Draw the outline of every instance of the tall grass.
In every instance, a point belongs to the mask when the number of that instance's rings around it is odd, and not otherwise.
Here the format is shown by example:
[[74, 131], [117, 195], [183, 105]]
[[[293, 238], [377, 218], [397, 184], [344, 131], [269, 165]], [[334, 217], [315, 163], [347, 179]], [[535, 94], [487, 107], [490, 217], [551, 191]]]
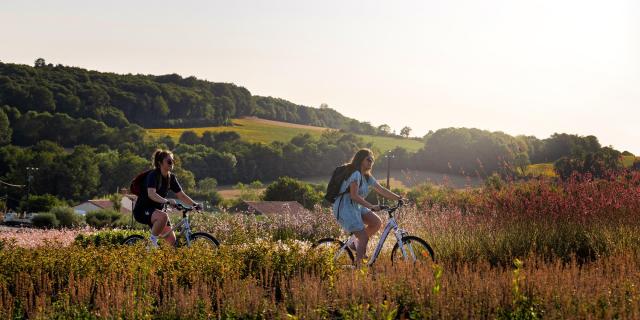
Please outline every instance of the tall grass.
[[634, 319], [640, 317], [640, 210], [640, 176], [634, 172], [595, 181], [587, 177], [574, 177], [571, 181], [534, 180], [524, 183], [511, 183], [442, 196], [438, 200], [403, 209], [396, 214], [400, 225], [411, 233], [426, 239], [435, 248], [438, 264], [431, 267], [417, 267], [401, 263], [392, 266], [389, 258], [390, 240], [375, 266], [359, 270], [341, 269], [331, 264], [331, 254], [310, 249], [311, 241], [325, 236], [344, 237], [330, 213], [320, 210], [308, 215], [292, 212], [268, 216], [220, 214], [216, 215], [194, 215], [194, 229], [211, 233], [223, 241], [220, 250], [213, 251], [202, 248], [163, 249], [150, 251], [143, 247], [95, 246], [118, 236], [95, 236], [106, 241], [92, 241], [86, 236], [80, 236], [75, 244], [47, 244], [36, 247], [23, 247], [17, 242], [0, 241], [0, 318], [259, 318], [352, 319], [434, 318], [475, 319], [599, 318]]

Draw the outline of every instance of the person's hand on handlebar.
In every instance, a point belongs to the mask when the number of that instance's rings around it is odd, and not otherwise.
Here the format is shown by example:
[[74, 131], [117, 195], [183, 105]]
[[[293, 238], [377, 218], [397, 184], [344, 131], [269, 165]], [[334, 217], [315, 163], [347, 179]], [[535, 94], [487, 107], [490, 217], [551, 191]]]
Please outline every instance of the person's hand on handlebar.
[[165, 204], [168, 205], [173, 206], [171, 207], [176, 207], [177, 203], [176, 200], [172, 199], [168, 199]]
[[203, 208], [202, 204], [201, 203], [197, 203], [197, 202], [193, 204], [193, 208], [197, 211], [201, 211]]

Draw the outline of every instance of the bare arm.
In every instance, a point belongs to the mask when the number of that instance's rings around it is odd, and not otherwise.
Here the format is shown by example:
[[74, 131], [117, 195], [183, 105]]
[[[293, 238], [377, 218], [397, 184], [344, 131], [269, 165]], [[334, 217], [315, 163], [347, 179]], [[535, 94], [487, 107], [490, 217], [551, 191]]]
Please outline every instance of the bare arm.
[[376, 182], [374, 186], [374, 190], [380, 195], [387, 199], [394, 200], [401, 200], [402, 198], [401, 196], [394, 193], [388, 189], [382, 186], [378, 183]]
[[350, 195], [352, 200], [360, 204], [366, 208], [370, 210], [375, 209], [376, 206], [373, 205], [367, 201], [357, 193], [359, 188], [358, 183], [354, 181], [350, 185]]
[[176, 194], [177, 198], [183, 202], [183, 203], [187, 203], [193, 206], [197, 203], [184, 193], [184, 192], [181, 191]]
[[168, 202], [168, 199], [166, 199], [162, 197], [157, 193], [155, 188], [148, 188], [147, 190], [148, 198], [152, 200], [159, 203], [164, 204]]

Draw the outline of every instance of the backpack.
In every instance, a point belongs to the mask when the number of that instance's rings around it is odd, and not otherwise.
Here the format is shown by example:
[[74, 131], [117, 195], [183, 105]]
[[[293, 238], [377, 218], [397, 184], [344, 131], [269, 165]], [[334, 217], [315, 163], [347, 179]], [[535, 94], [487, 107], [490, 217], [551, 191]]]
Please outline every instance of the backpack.
[[[130, 186], [130, 190], [131, 194], [136, 195], [137, 197], [141, 197], [144, 181], [149, 173], [155, 170], [156, 169], [150, 169], [144, 171], [140, 173], [131, 181]], [[158, 180], [156, 184], [157, 187], [160, 183], [160, 179], [156, 179]]]
[[[350, 192], [350, 186], [348, 186], [344, 193], [340, 193], [340, 189], [343, 181], [347, 179], [346, 174], [350, 165], [346, 164], [336, 168], [333, 173], [327, 187], [327, 190], [325, 194], [324, 199], [330, 203], [334, 203], [337, 198], [338, 197]], [[362, 184], [362, 180], [360, 180], [360, 187]]]

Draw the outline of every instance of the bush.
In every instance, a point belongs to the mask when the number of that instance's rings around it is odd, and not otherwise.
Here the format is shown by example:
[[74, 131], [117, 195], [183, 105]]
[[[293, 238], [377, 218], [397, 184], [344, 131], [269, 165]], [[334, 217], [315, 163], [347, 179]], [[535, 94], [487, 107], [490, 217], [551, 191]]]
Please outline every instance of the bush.
[[300, 181], [289, 177], [280, 177], [278, 180], [270, 184], [266, 189], [264, 195], [264, 200], [269, 201], [296, 201], [302, 204], [306, 209], [312, 209], [317, 204], [321, 203], [324, 195], [320, 192], [316, 191], [312, 185]]
[[55, 215], [55, 214], [47, 212], [48, 213], [40, 213], [33, 217], [32, 220], [32, 224], [37, 227], [42, 228], [54, 228], [58, 226], [59, 222]]
[[87, 247], [91, 245], [96, 246], [101, 246], [120, 245], [125, 238], [132, 235], [137, 234], [145, 236], [148, 236], [148, 232], [143, 231], [121, 230], [104, 230], [106, 231], [101, 231], [90, 234], [80, 234], [75, 238], [74, 243], [83, 247]]
[[85, 219], [88, 224], [93, 227], [96, 228], [113, 227], [117, 221], [121, 218], [121, 214], [113, 210], [105, 209], [90, 212], [86, 214]]
[[49, 194], [42, 195], [30, 195], [27, 201], [24, 200], [20, 202], [20, 207], [22, 211], [26, 211], [27, 209], [31, 212], [49, 212], [53, 208], [64, 204], [63, 202], [54, 196]]
[[82, 221], [82, 217], [74, 212], [73, 208], [65, 207], [56, 207], [51, 209], [50, 213], [54, 215], [59, 222], [59, 226], [62, 227], [69, 228], [80, 225]]

